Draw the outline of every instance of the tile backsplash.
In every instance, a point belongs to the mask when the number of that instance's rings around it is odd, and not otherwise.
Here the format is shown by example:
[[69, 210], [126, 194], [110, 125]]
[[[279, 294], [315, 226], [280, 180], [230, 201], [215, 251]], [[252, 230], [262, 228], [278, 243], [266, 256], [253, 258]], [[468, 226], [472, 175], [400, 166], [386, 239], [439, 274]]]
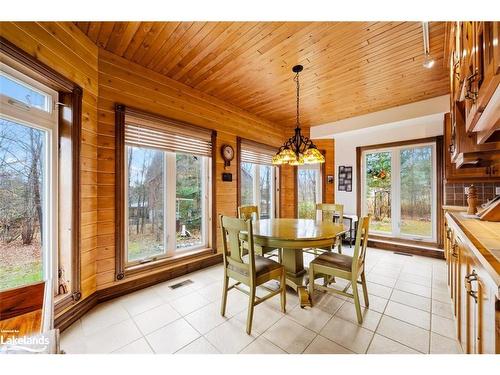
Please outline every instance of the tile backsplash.
[[445, 194], [444, 199], [445, 205], [467, 206], [467, 195], [464, 193], [465, 187], [468, 187], [472, 184], [476, 187], [477, 191], [478, 201], [479, 204], [482, 204], [495, 197], [495, 188], [500, 186], [500, 182], [492, 183], [494, 182], [484, 183], [475, 183], [471, 182], [471, 183], [451, 183], [445, 184]]

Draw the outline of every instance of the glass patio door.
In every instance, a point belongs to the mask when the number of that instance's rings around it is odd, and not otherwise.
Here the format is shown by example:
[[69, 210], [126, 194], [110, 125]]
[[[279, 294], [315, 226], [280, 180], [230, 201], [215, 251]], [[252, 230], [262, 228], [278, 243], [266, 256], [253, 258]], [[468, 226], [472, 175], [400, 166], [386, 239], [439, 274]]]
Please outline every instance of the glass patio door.
[[372, 214], [371, 231], [376, 234], [422, 241], [435, 241], [436, 237], [436, 174], [435, 143], [430, 143], [364, 151], [362, 161], [362, 215]]

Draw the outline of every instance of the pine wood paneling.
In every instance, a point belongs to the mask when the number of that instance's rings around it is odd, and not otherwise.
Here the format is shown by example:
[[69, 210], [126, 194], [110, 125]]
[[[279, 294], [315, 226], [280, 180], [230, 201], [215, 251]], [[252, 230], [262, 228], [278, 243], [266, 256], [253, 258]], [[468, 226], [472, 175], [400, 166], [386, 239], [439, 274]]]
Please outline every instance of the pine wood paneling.
[[[216, 151], [216, 194], [217, 214], [236, 216], [237, 209], [236, 178], [236, 162], [226, 169], [220, 153], [221, 144], [231, 144], [236, 150], [236, 135], [241, 136], [278, 147], [284, 140], [284, 130], [279, 126], [189, 87], [104, 50], [99, 50], [99, 84], [97, 146], [97, 203], [98, 207], [97, 224], [98, 228], [97, 245], [97, 269], [96, 280], [98, 289], [103, 289], [115, 284], [114, 259], [115, 255], [114, 240], [114, 190], [115, 178], [120, 178], [120, 173], [115, 172], [114, 155], [115, 140], [114, 129], [114, 103], [119, 103], [204, 127], [217, 130]], [[233, 182], [222, 182], [222, 172], [232, 172]], [[132, 275], [127, 280], [141, 276]], [[216, 242], [220, 248], [220, 237]]]
[[334, 151], [334, 139], [322, 139], [313, 141], [319, 150], [324, 151], [325, 159], [325, 172], [323, 177], [325, 189], [323, 199], [323, 203], [335, 203], [335, 187], [334, 183], [329, 184], [327, 181], [327, 176], [330, 175], [334, 176], [334, 182], [336, 176], [335, 172]]
[[81, 174], [81, 248], [82, 260], [81, 264], [82, 290], [82, 298], [86, 298], [96, 290], [95, 273], [95, 262], [97, 239], [97, 149], [96, 145], [98, 80], [97, 65], [98, 48], [82, 32], [79, 27], [86, 29], [86, 25], [63, 22], [1, 22], [1, 28], [2, 36], [56, 71], [82, 87], [83, 91], [82, 118]]
[[80, 22], [76, 25], [93, 40], [109, 51], [173, 79], [273, 122], [286, 126], [293, 125], [295, 88], [291, 79], [291, 67], [300, 62], [305, 68], [302, 74], [302, 123], [310, 126], [376, 111], [445, 94], [449, 91], [443, 55], [445, 24], [441, 22], [430, 22], [430, 51], [436, 62], [432, 69], [423, 68], [422, 26], [420, 22], [394, 22], [116, 22]]

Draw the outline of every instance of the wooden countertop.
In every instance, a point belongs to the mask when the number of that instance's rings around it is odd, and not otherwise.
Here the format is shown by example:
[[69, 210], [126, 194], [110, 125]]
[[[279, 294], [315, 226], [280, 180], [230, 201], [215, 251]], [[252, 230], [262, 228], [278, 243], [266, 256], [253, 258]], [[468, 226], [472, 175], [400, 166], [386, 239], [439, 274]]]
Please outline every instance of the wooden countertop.
[[450, 217], [457, 225], [464, 235], [468, 240], [471, 249], [498, 286], [500, 286], [500, 222], [494, 222], [482, 221], [475, 217], [466, 216], [466, 212], [448, 212], [446, 215]]

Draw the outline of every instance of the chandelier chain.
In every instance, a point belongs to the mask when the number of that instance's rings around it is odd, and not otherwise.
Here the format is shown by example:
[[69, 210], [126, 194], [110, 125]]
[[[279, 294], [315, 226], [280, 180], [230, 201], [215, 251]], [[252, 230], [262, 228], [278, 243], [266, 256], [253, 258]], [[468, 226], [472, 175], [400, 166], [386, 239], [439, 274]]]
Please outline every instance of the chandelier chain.
[[299, 117], [299, 108], [300, 94], [300, 90], [299, 73], [296, 73], [294, 80], [296, 81], [296, 126], [298, 127], [300, 126]]

